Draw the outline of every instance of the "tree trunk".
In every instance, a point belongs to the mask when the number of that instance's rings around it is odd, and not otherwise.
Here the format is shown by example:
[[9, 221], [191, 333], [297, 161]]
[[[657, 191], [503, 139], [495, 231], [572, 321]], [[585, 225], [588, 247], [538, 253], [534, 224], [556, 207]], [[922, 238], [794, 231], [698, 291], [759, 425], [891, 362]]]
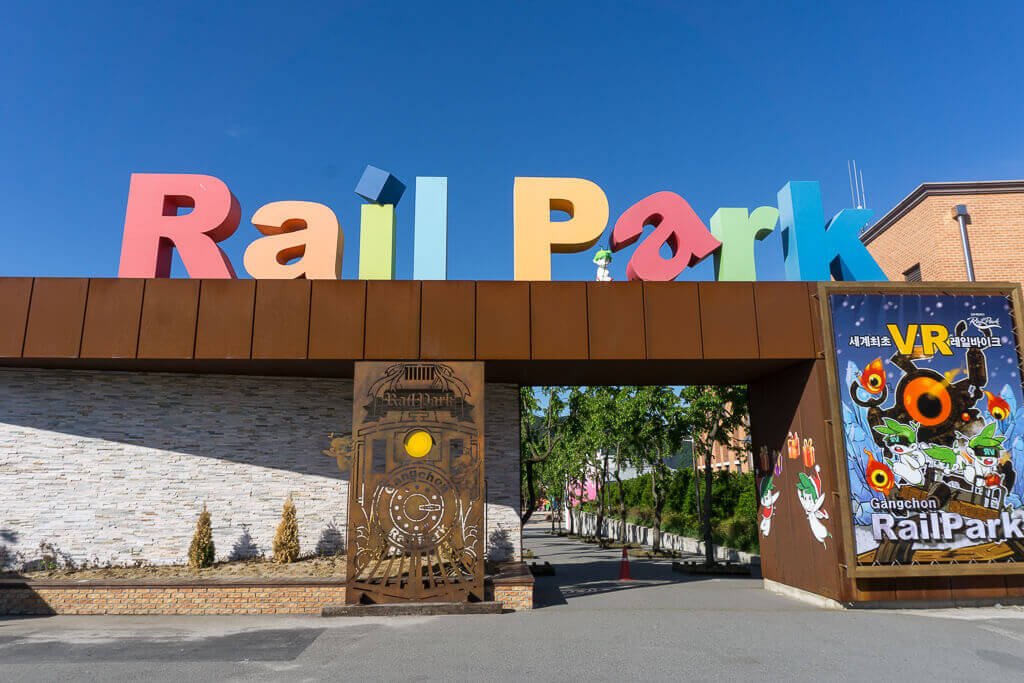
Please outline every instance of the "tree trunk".
[[533, 459], [528, 459], [525, 464], [526, 473], [527, 499], [525, 507], [521, 512], [521, 525], [525, 526], [530, 519], [536, 506], [536, 499], [533, 468], [534, 464]]
[[712, 537], [711, 510], [711, 487], [712, 483], [711, 456], [718, 434], [719, 427], [722, 423], [722, 416], [720, 412], [706, 442], [702, 443], [701, 450], [705, 455], [705, 502], [703, 517], [703, 542], [705, 542], [705, 564], [712, 567], [715, 563], [715, 543]]
[[616, 452], [616, 463], [615, 476], [617, 484], [619, 496], [619, 512], [620, 518], [619, 535], [619, 539], [621, 543], [625, 544], [626, 536], [626, 509], [621, 477], [621, 462], [619, 449], [617, 447]]
[[662, 511], [664, 504], [658, 482], [659, 467], [655, 466], [651, 472], [652, 492], [652, 496], [654, 503], [654, 513], [652, 543], [652, 550], [656, 554], [661, 550], [661, 521]]
[[608, 471], [608, 455], [606, 451], [603, 454], [601, 473], [596, 485], [596, 491], [598, 506], [596, 536], [598, 537], [600, 546], [604, 547], [606, 544], [604, 536], [602, 532], [604, 520], [606, 516], [604, 495], [605, 491], [604, 483], [607, 477]]
[[711, 495], [713, 476], [711, 464], [711, 447], [709, 446], [706, 451], [704, 484], [705, 482], [704, 501], [704, 527], [705, 561], [706, 565], [711, 566], [715, 564], [715, 560], [712, 533], [711, 506]]
[[573, 535], [574, 531], [574, 521], [572, 513], [572, 499], [570, 494], [571, 490], [571, 485], [567, 479], [566, 484], [566, 494], [564, 499], [567, 519], [567, 530], [569, 535]]

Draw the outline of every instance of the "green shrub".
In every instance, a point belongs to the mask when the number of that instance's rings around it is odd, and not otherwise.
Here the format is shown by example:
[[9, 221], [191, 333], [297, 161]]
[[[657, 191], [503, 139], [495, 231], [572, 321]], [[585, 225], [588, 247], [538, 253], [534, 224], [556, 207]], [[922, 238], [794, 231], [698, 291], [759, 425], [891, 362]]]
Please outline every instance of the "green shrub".
[[215, 550], [212, 534], [212, 526], [211, 517], [204, 502], [203, 508], [198, 518], [194, 534], [189, 548], [188, 555], [189, 566], [197, 569], [212, 566], [214, 562]]
[[[757, 520], [758, 504], [753, 473], [738, 474], [724, 471], [714, 473], [712, 487], [712, 516], [713, 536], [716, 543], [748, 552], [758, 552]], [[700, 525], [695, 492], [694, 470], [682, 469], [673, 472], [665, 481], [665, 501], [662, 531], [698, 538], [704, 533]], [[650, 474], [644, 474], [621, 483], [627, 510], [627, 522], [648, 527], [653, 524], [653, 499], [650, 489]], [[613, 482], [606, 486], [608, 515], [618, 517], [619, 486]], [[583, 505], [589, 511], [596, 511], [596, 506], [590, 503]], [[703, 490], [703, 472], [697, 472], [698, 476]]]

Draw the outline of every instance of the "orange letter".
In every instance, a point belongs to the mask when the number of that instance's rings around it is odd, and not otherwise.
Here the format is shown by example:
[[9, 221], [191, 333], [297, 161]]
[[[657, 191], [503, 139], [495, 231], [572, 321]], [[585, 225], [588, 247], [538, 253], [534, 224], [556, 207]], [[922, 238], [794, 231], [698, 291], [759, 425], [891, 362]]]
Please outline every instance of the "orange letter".
[[[546, 281], [551, 279], [551, 253], [572, 253], [589, 249], [599, 240], [607, 225], [609, 210], [606, 196], [596, 184], [587, 180], [571, 178], [516, 177], [514, 183], [514, 279], [519, 280], [531, 280]], [[565, 211], [570, 217], [567, 221], [551, 221], [551, 210]]]
[[[298, 201], [282, 201], [268, 204], [258, 209], [253, 216], [252, 222], [265, 237], [258, 238], [249, 245], [244, 256], [244, 266], [254, 279], [287, 279], [304, 277], [308, 279], [340, 279], [344, 240], [337, 217], [329, 208], [319, 203]], [[288, 262], [298, 258], [294, 264]]]
[[[222, 181], [212, 176], [184, 174], [131, 174], [119, 270], [119, 277], [170, 277], [172, 249], [177, 248], [188, 275], [195, 278], [235, 278], [235, 273], [227, 256], [216, 244], [232, 235], [238, 226], [241, 211], [238, 201]], [[189, 214], [177, 215], [178, 208], [193, 208]]]

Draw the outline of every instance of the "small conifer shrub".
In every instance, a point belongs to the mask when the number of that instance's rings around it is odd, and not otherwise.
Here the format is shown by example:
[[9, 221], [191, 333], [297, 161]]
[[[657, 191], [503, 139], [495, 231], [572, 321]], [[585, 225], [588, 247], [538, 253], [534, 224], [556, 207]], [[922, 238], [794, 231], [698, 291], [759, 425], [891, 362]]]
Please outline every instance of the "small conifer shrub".
[[285, 501], [282, 511], [282, 518], [277, 528], [273, 542], [273, 557], [276, 562], [283, 563], [290, 563], [296, 561], [299, 556], [299, 535], [296, 508], [291, 496]]
[[215, 550], [212, 534], [212, 528], [211, 517], [204, 502], [203, 509], [198, 518], [195, 531], [188, 551], [189, 566], [197, 569], [212, 566], [214, 562]]

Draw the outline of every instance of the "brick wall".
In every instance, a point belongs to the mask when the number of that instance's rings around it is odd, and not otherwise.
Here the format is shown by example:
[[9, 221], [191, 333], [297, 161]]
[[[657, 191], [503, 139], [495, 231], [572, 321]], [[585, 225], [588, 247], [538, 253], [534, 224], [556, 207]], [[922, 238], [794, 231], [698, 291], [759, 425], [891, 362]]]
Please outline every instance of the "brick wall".
[[[229, 582], [215, 582], [150, 585], [140, 582], [105, 583], [96, 581], [76, 584], [55, 582], [30, 584], [0, 581], [0, 615], [51, 615], [55, 614], [98, 615], [104, 614], [139, 615], [288, 614], [319, 614], [325, 605], [345, 604], [346, 586], [338, 581], [293, 581], [287, 582], [257, 583]], [[493, 599], [502, 603], [503, 609], [519, 611], [533, 609], [533, 583], [528, 581], [493, 586]]]
[[[348, 486], [335, 461], [320, 452], [328, 446], [328, 432], [350, 431], [352, 386], [350, 380], [50, 370], [1, 369], [0, 380], [0, 553], [24, 561], [39, 558], [41, 542], [49, 545], [58, 556], [92, 564], [183, 563], [198, 512], [205, 502], [212, 515], [218, 561], [248, 550], [268, 554], [284, 498], [291, 494], [297, 505], [303, 552], [335, 549], [344, 540]], [[496, 559], [520, 558], [517, 387], [490, 383], [486, 389], [486, 471], [489, 495], [487, 510], [489, 553]]]
[[994, 194], [974, 194], [927, 196], [866, 246], [891, 281], [903, 281], [905, 271], [920, 262], [922, 281], [966, 281], [967, 277], [958, 222], [951, 215], [952, 206], [966, 204], [971, 219], [968, 230], [976, 277], [980, 281], [999, 281], [1024, 282], [1024, 193], [1010, 192]]
[[533, 585], [524, 585], [495, 586], [494, 591], [494, 600], [502, 604], [503, 609], [516, 611], [533, 610], [533, 596], [534, 590]]
[[345, 603], [345, 585], [336, 583], [293, 585], [279, 584], [165, 585], [154, 586], [136, 585], [125, 586], [103, 585], [70, 586], [66, 585], [39, 585], [0, 588], [0, 614], [71, 614], [84, 615], [117, 614], [123, 615], [286, 614], [319, 614], [324, 605]]

